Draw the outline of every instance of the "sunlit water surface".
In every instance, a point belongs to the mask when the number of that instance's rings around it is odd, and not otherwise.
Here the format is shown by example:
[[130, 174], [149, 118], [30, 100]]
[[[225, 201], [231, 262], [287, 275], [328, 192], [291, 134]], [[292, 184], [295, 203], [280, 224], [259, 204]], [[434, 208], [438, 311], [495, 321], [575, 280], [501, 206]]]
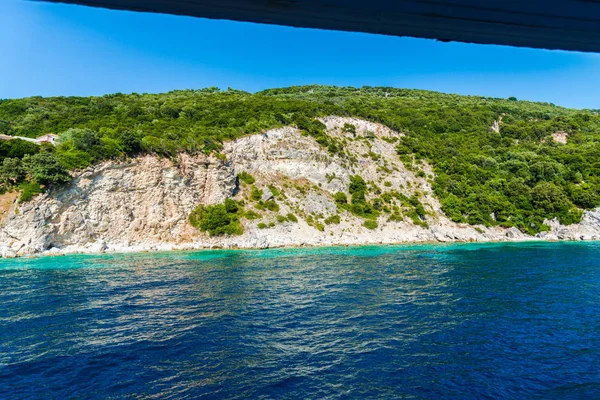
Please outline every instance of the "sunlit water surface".
[[352, 398], [550, 398], [600, 399], [600, 243], [367, 247], [246, 251], [214, 251], [0, 260], [0, 398], [161, 398], [292, 398], [305, 399]]

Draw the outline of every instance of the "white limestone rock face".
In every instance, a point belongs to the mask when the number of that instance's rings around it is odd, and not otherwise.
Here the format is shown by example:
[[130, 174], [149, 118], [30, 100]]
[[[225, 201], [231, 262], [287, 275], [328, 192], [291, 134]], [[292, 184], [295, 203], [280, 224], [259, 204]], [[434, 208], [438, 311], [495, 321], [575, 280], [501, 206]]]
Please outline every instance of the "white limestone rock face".
[[3, 255], [24, 255], [72, 246], [81, 247], [82, 251], [93, 252], [109, 249], [111, 245], [119, 247], [134, 245], [150, 246], [163, 243], [175, 243], [192, 240], [199, 234], [187, 223], [187, 215], [199, 204], [217, 203], [232, 195], [235, 188], [235, 178], [230, 169], [224, 167], [221, 161], [200, 156], [194, 157], [183, 155], [177, 161], [177, 167], [171, 161], [150, 156], [140, 157], [126, 163], [104, 163], [79, 173], [71, 183], [18, 206], [17, 211], [8, 217], [0, 232], [0, 241]]
[[566, 226], [560, 224], [557, 219], [543, 221], [544, 223], [550, 227], [549, 231], [538, 234], [537, 237], [547, 240], [568, 240], [572, 241], [581, 240], [600, 240], [600, 208], [597, 209], [584, 211], [582, 219], [580, 223]]
[[[326, 117], [321, 120], [326, 126], [329, 134], [343, 150], [335, 155], [293, 127], [285, 127], [241, 138], [224, 144], [225, 162], [215, 157], [181, 155], [174, 161], [145, 155], [125, 162], [106, 162], [76, 173], [71, 183], [36, 197], [30, 202], [13, 206], [0, 229], [0, 257], [10, 257], [43, 253], [48, 254], [113, 252], [209, 248], [263, 248], [283, 246], [344, 245], [378, 243], [530, 240], [581, 240], [600, 239], [600, 210], [584, 212], [582, 223], [565, 227], [554, 221], [546, 221], [551, 230], [536, 238], [526, 235], [515, 229], [477, 227], [454, 223], [444, 216], [428, 181], [434, 177], [431, 167], [423, 162], [408, 170], [396, 154], [396, 142], [403, 135], [379, 124], [347, 117]], [[367, 230], [362, 219], [338, 208], [334, 200], [335, 192], [348, 193], [349, 177], [359, 174], [369, 183], [371, 200], [388, 191], [397, 191], [409, 197], [417, 193], [429, 214], [426, 219], [427, 228], [414, 224], [408, 217], [401, 221], [388, 221], [388, 214], [382, 213], [374, 230]], [[189, 214], [196, 206], [220, 203], [230, 197], [245, 201], [245, 209], [258, 213], [259, 219], [243, 219], [244, 235], [232, 237], [210, 237], [192, 227], [188, 221]], [[236, 175], [244, 170], [256, 178], [255, 186], [262, 191], [262, 201], [276, 200], [279, 211], [258, 209], [255, 201], [250, 200], [251, 186], [237, 182]], [[299, 222], [288, 221], [287, 214], [294, 214]], [[259, 222], [268, 225], [267, 229], [258, 229]], [[270, 189], [270, 185], [280, 192], [274, 196]], [[339, 223], [327, 219], [338, 215]]]

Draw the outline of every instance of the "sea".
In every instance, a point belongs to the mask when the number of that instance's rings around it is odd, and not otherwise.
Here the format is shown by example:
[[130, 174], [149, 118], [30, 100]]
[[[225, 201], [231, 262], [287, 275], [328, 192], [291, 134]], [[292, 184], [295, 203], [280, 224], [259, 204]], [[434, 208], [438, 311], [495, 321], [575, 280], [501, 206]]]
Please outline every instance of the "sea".
[[537, 399], [600, 399], [600, 243], [534, 243], [502, 244], [453, 244], [207, 251], [41, 257], [0, 260], [0, 399]]

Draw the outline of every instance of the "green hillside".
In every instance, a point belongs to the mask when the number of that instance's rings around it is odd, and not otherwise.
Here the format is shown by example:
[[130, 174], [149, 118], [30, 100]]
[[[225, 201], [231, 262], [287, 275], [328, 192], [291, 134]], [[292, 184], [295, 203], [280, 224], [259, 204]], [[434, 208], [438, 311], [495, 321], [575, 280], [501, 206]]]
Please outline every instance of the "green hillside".
[[[296, 125], [336, 155], [347, 157], [343, 144], [327, 136], [323, 125], [314, 118], [329, 115], [353, 116], [381, 123], [406, 135], [397, 143], [398, 155], [408, 167], [426, 159], [433, 167], [437, 177], [432, 184], [446, 214], [454, 221], [475, 224], [515, 226], [532, 234], [544, 229], [542, 219], [556, 217], [566, 224], [580, 221], [582, 210], [600, 206], [600, 116], [597, 110], [572, 110], [545, 103], [443, 94], [427, 91], [387, 88], [353, 88], [318, 86], [306, 86], [267, 90], [254, 94], [234, 90], [220, 91], [214, 88], [171, 92], [163, 94], [116, 94], [99, 97], [65, 97], [0, 100], [0, 134], [34, 137], [47, 133], [57, 133], [61, 137], [59, 146], [40, 146], [17, 140], [0, 142], [0, 184], [5, 191], [20, 185], [26, 199], [40, 190], [39, 184], [46, 186], [68, 182], [66, 170], [83, 168], [98, 161], [147, 153], [172, 156], [180, 152], [218, 153], [224, 141], [285, 125]], [[565, 131], [568, 135], [568, 144], [554, 143], [551, 134]], [[500, 133], [491, 129], [492, 122], [501, 118]]]

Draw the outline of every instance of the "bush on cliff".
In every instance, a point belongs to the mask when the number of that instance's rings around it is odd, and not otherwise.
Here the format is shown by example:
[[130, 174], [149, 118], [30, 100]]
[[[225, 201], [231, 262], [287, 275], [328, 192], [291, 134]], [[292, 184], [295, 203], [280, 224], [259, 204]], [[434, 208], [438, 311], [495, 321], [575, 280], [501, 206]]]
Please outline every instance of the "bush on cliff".
[[42, 151], [42, 152], [32, 155], [26, 154], [23, 159], [23, 167], [29, 179], [45, 185], [54, 184], [59, 184], [68, 182], [72, 179], [67, 170], [61, 163], [54, 153]]
[[243, 233], [243, 227], [239, 220], [239, 213], [243, 213], [243, 208], [234, 200], [228, 199], [222, 204], [212, 205], [208, 206], [200, 205], [190, 214], [189, 219], [191, 225], [205, 232], [212, 236], [226, 235], [239, 235]]
[[19, 198], [19, 202], [25, 202], [29, 201], [38, 194], [44, 193], [45, 190], [36, 182], [25, 182], [18, 186], [21, 191], [21, 194]]
[[247, 172], [243, 171], [244, 172], [240, 172], [237, 176], [239, 180], [247, 184], [251, 185], [255, 183], [255, 179], [252, 175]]

